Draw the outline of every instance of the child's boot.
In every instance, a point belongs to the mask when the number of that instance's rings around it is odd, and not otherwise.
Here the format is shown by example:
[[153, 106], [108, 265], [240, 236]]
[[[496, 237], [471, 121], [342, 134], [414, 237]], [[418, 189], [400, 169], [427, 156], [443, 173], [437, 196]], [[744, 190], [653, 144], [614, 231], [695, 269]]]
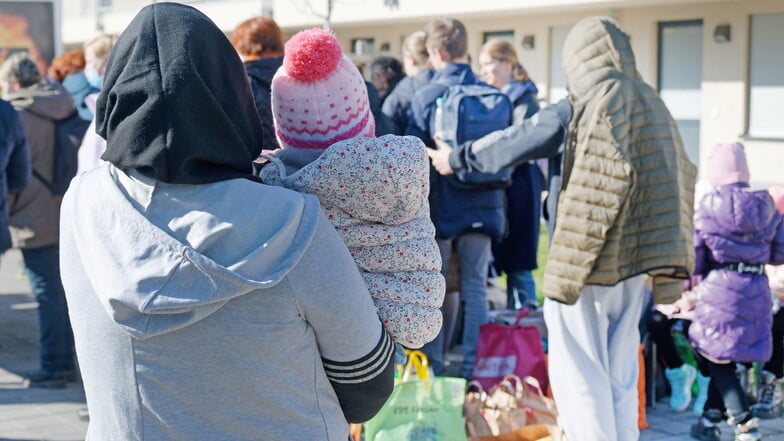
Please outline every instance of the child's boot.
[[740, 424], [735, 424], [735, 441], [758, 441], [762, 439], [759, 430], [759, 425], [757, 417], [752, 417], [745, 422]]
[[777, 377], [772, 373], [767, 371], [762, 371], [760, 377], [760, 385], [758, 389], [758, 394], [757, 403], [751, 407], [752, 414], [759, 418], [765, 419], [777, 417], [781, 415], [782, 405], [782, 396], [781, 383]]
[[708, 394], [708, 390], [710, 383], [710, 377], [703, 376], [698, 371], [696, 378], [697, 383], [699, 388], [693, 404], [693, 412], [698, 415], [702, 415], [707, 398]]
[[670, 408], [676, 411], [683, 411], [689, 406], [691, 399], [691, 391], [692, 385], [695, 380], [697, 374], [696, 370], [693, 366], [684, 363], [679, 368], [665, 369], [665, 375], [671, 387], [672, 392], [669, 401]]
[[722, 412], [715, 409], [712, 409], [705, 411], [696, 424], [692, 425], [690, 431], [690, 435], [694, 438], [701, 441], [720, 441], [720, 431], [718, 425], [722, 420]]

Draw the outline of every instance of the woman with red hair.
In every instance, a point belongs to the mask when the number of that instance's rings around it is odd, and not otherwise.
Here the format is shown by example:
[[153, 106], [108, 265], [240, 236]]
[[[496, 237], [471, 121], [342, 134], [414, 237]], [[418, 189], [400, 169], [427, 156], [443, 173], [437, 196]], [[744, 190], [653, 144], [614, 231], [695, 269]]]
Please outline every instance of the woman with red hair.
[[272, 121], [271, 104], [271, 82], [273, 77], [283, 61], [283, 48], [282, 33], [276, 22], [271, 17], [262, 15], [244, 21], [232, 32], [231, 43], [242, 60], [249, 79], [255, 102], [261, 120], [263, 131], [263, 148], [270, 150], [278, 148]]
[[[84, 50], [80, 49], [75, 49], [64, 53], [54, 58], [47, 72], [49, 79], [62, 84], [74, 101], [74, 106], [77, 110], [81, 119], [85, 121], [92, 121], [93, 114], [84, 100], [89, 95], [99, 91], [88, 83], [84, 71], [86, 62], [85, 57]], [[88, 129], [85, 125], [84, 130]]]

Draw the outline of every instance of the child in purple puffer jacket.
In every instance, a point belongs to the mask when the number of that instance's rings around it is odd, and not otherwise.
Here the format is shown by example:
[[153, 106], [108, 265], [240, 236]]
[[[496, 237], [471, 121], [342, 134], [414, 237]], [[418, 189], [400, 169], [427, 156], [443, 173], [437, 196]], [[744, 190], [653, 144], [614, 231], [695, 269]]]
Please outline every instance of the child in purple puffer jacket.
[[765, 263], [784, 264], [784, 225], [771, 197], [767, 191], [750, 191], [749, 186], [749, 173], [743, 145], [739, 143], [714, 145], [708, 157], [706, 177], [714, 189], [701, 199], [695, 213], [695, 275], [704, 276], [698, 287], [693, 321], [688, 336], [710, 372], [711, 382], [704, 412], [699, 421], [691, 429], [691, 436], [701, 440], [719, 440], [719, 430], [716, 425], [722, 418], [722, 409], [726, 410], [729, 424], [735, 425], [735, 441], [755, 441], [760, 439], [757, 419], [752, 415], [744, 392], [735, 373], [735, 362], [764, 362], [770, 357], [772, 348], [771, 335], [771, 296], [767, 277], [764, 272]]

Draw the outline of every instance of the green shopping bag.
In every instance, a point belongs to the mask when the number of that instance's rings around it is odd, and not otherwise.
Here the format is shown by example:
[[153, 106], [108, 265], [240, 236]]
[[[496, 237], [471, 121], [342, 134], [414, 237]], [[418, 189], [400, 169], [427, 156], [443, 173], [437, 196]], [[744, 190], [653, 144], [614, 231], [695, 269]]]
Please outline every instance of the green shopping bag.
[[[377, 415], [365, 423], [365, 441], [466, 441], [466, 435], [464, 422], [462, 414], [465, 394], [466, 380], [461, 378], [441, 377], [427, 377], [427, 369], [426, 358], [419, 354], [411, 354], [407, 365], [404, 369], [402, 381], [396, 385], [392, 394]], [[409, 378], [412, 370], [418, 373], [417, 378], [413, 380]]]

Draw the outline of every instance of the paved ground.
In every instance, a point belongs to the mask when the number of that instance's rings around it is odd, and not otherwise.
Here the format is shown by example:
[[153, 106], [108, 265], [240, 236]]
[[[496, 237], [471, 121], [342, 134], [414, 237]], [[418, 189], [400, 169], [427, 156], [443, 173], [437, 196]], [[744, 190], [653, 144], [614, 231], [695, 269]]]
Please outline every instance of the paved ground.
[[[68, 388], [61, 390], [23, 389], [21, 373], [36, 370], [38, 363], [38, 355], [36, 305], [21, 271], [21, 261], [19, 252], [9, 250], [0, 261], [0, 441], [74, 441], [84, 439], [87, 424], [78, 418], [77, 411], [84, 406], [84, 394], [80, 384], [69, 384]], [[649, 408], [647, 417], [650, 428], [641, 431], [641, 441], [684, 441], [693, 439], [688, 436], [689, 427], [697, 418], [688, 412], [676, 413], [669, 411], [664, 400]], [[766, 441], [784, 441], [784, 417], [761, 422]], [[722, 441], [733, 440], [731, 427], [725, 425], [722, 429], [723, 434]]]

